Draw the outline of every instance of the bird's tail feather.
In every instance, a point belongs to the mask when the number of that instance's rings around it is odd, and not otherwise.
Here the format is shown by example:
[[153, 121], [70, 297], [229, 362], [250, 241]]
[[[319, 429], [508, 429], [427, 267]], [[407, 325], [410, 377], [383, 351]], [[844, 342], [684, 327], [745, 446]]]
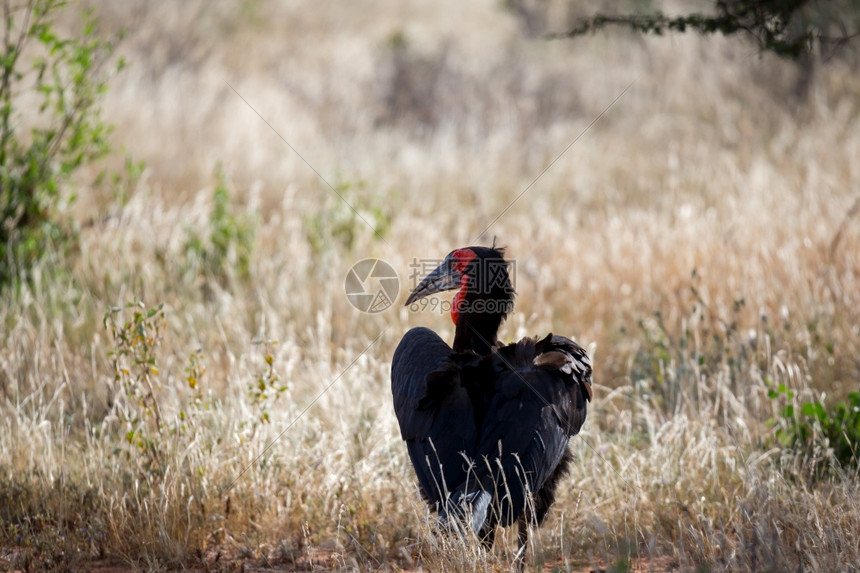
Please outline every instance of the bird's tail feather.
[[467, 492], [456, 491], [451, 495], [439, 512], [442, 523], [463, 533], [462, 526], [467, 524], [475, 534], [482, 538], [486, 535], [490, 525], [490, 505], [493, 497], [489, 492], [481, 490], [475, 490]]

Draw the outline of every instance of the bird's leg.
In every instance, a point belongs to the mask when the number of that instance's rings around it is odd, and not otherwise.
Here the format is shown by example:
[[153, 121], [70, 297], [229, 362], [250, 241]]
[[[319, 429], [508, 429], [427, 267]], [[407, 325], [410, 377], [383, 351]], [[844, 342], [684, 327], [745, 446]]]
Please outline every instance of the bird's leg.
[[528, 544], [528, 521], [524, 513], [518, 519], [518, 543], [519, 547], [515, 556], [515, 567], [517, 572], [520, 573], [525, 570], [525, 556]]

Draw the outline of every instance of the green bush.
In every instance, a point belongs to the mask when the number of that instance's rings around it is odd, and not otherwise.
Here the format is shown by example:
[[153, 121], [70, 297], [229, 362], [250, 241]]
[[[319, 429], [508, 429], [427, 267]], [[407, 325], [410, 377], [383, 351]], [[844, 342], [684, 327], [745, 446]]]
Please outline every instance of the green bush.
[[[138, 459], [147, 477], [157, 477], [162, 475], [175, 452], [171, 447], [187, 444], [189, 440], [176, 439], [193, 433], [202, 416], [214, 406], [214, 400], [204, 395], [202, 381], [206, 373], [205, 358], [201, 348], [189, 354], [185, 369], [184, 384], [176, 384], [179, 379], [161, 371], [162, 342], [167, 332], [167, 318], [163, 303], [149, 308], [140, 300], [121, 307], [110, 307], [104, 314], [103, 323], [112, 343], [106, 357], [112, 366], [114, 375], [113, 398], [115, 411], [122, 424], [123, 446], [116, 453], [124, 453], [126, 460]], [[171, 384], [175, 393], [183, 392], [183, 405], [176, 411], [163, 412], [159, 404], [166, 384]]]
[[769, 397], [773, 400], [784, 401], [779, 417], [770, 421], [775, 426], [775, 437], [782, 446], [812, 453], [817, 448], [824, 448], [830, 452], [834, 461], [842, 468], [858, 467], [860, 455], [860, 392], [849, 392], [847, 402], [841, 401], [833, 405], [829, 410], [819, 401], [810, 401], [800, 404], [799, 409], [795, 407], [793, 392], [782, 383], [778, 388], [769, 390]]
[[[334, 188], [338, 197], [326, 194], [326, 199], [318, 212], [303, 217], [306, 239], [315, 259], [332, 249], [344, 252], [352, 252], [360, 235], [370, 230], [376, 238], [382, 239], [388, 232], [392, 221], [390, 212], [378, 198], [359, 193], [365, 189], [366, 185], [363, 181], [342, 181], [335, 183]], [[392, 193], [396, 196], [396, 192], [389, 192], [387, 202], [397, 201], [391, 198]]]
[[[108, 359], [112, 362], [117, 395], [124, 397], [124, 412], [121, 416], [125, 425], [125, 439], [130, 448], [126, 453], [128, 458], [135, 449], [144, 455], [146, 470], [162, 472], [164, 468], [162, 457], [162, 446], [165, 424], [157, 398], [157, 391], [159, 374], [158, 350], [166, 328], [166, 319], [162, 305], [150, 308], [139, 301], [125, 305], [125, 309], [118, 307], [110, 307], [103, 317], [103, 323], [113, 342], [113, 347], [108, 353]], [[132, 318], [126, 318], [130, 311]]]
[[101, 120], [99, 103], [107, 88], [108, 66], [116, 40], [104, 40], [96, 35], [94, 18], [87, 14], [80, 35], [70, 38], [62, 38], [55, 29], [54, 19], [66, 3], [56, 0], [35, 0], [26, 4], [3, 0], [4, 16], [3, 45], [0, 49], [0, 289], [26, 277], [28, 270], [50, 249], [62, 251], [73, 243], [73, 235], [62, 221], [60, 212], [63, 202], [74, 200], [74, 194], [64, 193], [64, 185], [79, 168], [107, 153], [110, 127]]
[[186, 255], [194, 268], [208, 277], [214, 278], [222, 285], [227, 285], [233, 276], [243, 280], [250, 278], [251, 272], [251, 259], [255, 244], [255, 226], [251, 218], [235, 212], [226, 177], [219, 165], [215, 171], [216, 184], [213, 194], [213, 205], [209, 220], [208, 233], [202, 233], [196, 229], [188, 229], [185, 247]]

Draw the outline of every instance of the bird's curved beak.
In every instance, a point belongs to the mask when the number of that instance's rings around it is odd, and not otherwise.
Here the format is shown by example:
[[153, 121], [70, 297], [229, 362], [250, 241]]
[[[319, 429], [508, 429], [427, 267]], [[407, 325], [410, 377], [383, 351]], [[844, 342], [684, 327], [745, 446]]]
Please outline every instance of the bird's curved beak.
[[410, 294], [405, 303], [406, 307], [416, 301], [435, 293], [456, 289], [460, 287], [462, 274], [454, 268], [454, 259], [449, 255], [443, 262], [421, 281], [421, 282]]

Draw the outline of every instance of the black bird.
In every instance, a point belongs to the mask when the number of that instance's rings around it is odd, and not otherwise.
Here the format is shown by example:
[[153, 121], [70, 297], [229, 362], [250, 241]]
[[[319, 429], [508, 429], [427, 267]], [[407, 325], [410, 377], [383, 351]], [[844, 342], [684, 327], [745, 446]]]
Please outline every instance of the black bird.
[[568, 469], [572, 456], [567, 447], [569, 438], [578, 433], [585, 420], [587, 403], [591, 398], [591, 362], [585, 351], [571, 339], [550, 334], [540, 339], [528, 338], [503, 346], [497, 340], [498, 327], [513, 307], [514, 294], [503, 249], [474, 246], [455, 250], [415, 288], [406, 302], [407, 306], [436, 292], [458, 289], [451, 304], [451, 316], [456, 326], [453, 348], [427, 327], [413, 328], [406, 333], [395, 351], [391, 373], [394, 408], [423, 496], [445, 523], [468, 524], [488, 548], [492, 547], [496, 526], [518, 523], [521, 556], [528, 542], [528, 523], [541, 524], [554, 500], [556, 487]]

